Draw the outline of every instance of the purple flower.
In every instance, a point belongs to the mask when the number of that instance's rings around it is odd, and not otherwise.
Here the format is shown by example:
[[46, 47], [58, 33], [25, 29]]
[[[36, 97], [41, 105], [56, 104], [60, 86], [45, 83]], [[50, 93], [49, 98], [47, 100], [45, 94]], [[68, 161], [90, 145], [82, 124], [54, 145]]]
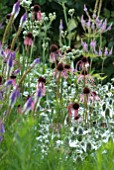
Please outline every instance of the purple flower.
[[109, 48], [105, 47], [104, 56], [107, 56], [108, 54], [108, 49]]
[[16, 104], [16, 101], [20, 94], [20, 91], [18, 87], [17, 86], [15, 90], [14, 88], [14, 90], [10, 95], [10, 105], [13, 109], [15, 102]]
[[13, 9], [11, 14], [15, 16], [13, 17], [16, 18], [19, 13], [20, 9], [20, 0], [19, 0], [14, 4]]
[[81, 17], [81, 23], [83, 27], [84, 28], [86, 24], [85, 20], [84, 19], [83, 14]]
[[26, 11], [22, 17], [21, 16], [20, 22], [20, 26], [23, 27], [27, 18], [27, 14]]
[[13, 63], [14, 59], [12, 54], [11, 54], [8, 60], [8, 64], [7, 62], [8, 66], [9, 67], [11, 68], [13, 65]]
[[16, 53], [14, 50], [12, 53], [11, 51], [11, 54], [14, 61], [16, 54]]
[[41, 63], [40, 62], [40, 58], [36, 58], [33, 62], [35, 64]]
[[100, 27], [101, 29], [102, 23], [103, 20], [99, 20], [98, 16], [96, 19], [96, 26], [99, 30]]
[[112, 24], [112, 22], [107, 29], [107, 31], [111, 30]]
[[91, 25], [91, 22], [90, 17], [88, 21], [86, 24], [87, 28], [89, 29]]
[[10, 79], [6, 81], [5, 84], [7, 86], [13, 85], [12, 84], [12, 80]]
[[99, 51], [98, 55], [101, 56], [102, 56], [102, 51], [99, 47]]
[[1, 119], [0, 120], [0, 142], [1, 142], [3, 138], [2, 135], [4, 132], [5, 134], [5, 130], [4, 125]]
[[20, 67], [18, 70], [17, 68], [14, 72], [14, 75], [17, 75], [20, 71]]
[[91, 26], [92, 30], [96, 29], [95, 28], [95, 24], [93, 22]]
[[96, 41], [92, 40], [91, 39], [90, 45], [91, 49], [95, 49], [96, 45]]
[[41, 87], [37, 90], [36, 94], [38, 98], [41, 97], [42, 97], [42, 88]]
[[60, 21], [59, 30], [62, 31], [63, 29], [63, 22], [61, 18]]
[[113, 55], [112, 54], [113, 46], [109, 52], [109, 55]]
[[45, 84], [46, 82], [45, 78], [41, 77], [39, 77], [38, 82], [36, 88], [36, 99], [43, 96], [44, 94], [45, 96], [45, 90], [46, 92], [45, 88]]
[[34, 102], [32, 98], [33, 97], [29, 97], [25, 104], [23, 109], [23, 113], [27, 114], [28, 112], [34, 108]]
[[82, 41], [81, 43], [83, 47], [84, 52], [87, 52], [88, 50], [88, 44], [87, 43]]
[[84, 11], [87, 12], [87, 8], [85, 4], [84, 5]]
[[0, 29], [3, 29], [4, 27], [4, 26], [1, 22], [0, 24]]
[[103, 31], [106, 31], [107, 22], [106, 18], [102, 25], [101, 30], [101, 31], [105, 32]]

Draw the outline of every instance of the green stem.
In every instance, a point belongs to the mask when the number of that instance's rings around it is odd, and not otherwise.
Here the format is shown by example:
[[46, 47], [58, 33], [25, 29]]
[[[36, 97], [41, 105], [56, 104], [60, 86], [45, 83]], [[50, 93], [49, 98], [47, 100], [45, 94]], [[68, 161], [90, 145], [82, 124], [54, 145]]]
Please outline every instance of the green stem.
[[102, 0], [100, 0], [99, 5], [98, 13], [98, 17], [99, 17], [101, 10], [102, 4]]
[[26, 76], [32, 69], [35, 65], [34, 63], [32, 66], [27, 69], [20, 80], [18, 85], [21, 86], [21, 85], [24, 80]]
[[17, 39], [19, 36], [22, 30], [22, 26], [21, 28], [20, 26], [17, 32], [12, 41], [11, 46], [11, 50], [14, 50], [15, 42], [16, 44]]
[[96, 14], [99, 1], [100, 0], [96, 0], [95, 6], [94, 9], [94, 14]]
[[34, 108], [32, 112], [33, 117], [35, 112], [36, 114], [37, 109], [37, 105], [39, 97], [38, 99], [37, 97], [35, 104], [34, 103]]
[[5, 30], [2, 41], [2, 47], [4, 47], [4, 45], [9, 34], [9, 31], [14, 19], [14, 15], [11, 15], [11, 16]]

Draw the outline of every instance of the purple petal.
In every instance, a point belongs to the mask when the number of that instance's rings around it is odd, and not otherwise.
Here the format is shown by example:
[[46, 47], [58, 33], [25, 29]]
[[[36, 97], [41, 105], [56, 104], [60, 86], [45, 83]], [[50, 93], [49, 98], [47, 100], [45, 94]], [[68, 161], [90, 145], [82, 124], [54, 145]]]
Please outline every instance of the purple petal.
[[27, 13], [23, 13], [25, 14], [21, 17], [20, 23], [21, 27], [25, 22], [27, 18]]
[[38, 58], [37, 58], [32, 62], [36, 64], [40, 63], [40, 59]]

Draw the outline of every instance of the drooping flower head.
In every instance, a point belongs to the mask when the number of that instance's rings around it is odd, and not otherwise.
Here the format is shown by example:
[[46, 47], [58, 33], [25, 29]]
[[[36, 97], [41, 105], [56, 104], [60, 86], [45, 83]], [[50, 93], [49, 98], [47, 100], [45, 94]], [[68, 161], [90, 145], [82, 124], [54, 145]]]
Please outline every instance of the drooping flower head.
[[51, 63], [55, 63], [57, 60], [61, 55], [60, 50], [59, 50], [57, 45], [56, 44], [52, 44], [50, 47], [50, 61]]
[[45, 84], [46, 82], [45, 78], [41, 77], [39, 77], [36, 89], [36, 99], [38, 96], [38, 98], [43, 96], [44, 94], [45, 96], [45, 90], [46, 92], [45, 88]]
[[41, 12], [40, 7], [39, 5], [34, 5], [33, 10], [33, 19], [38, 19], [36, 20], [41, 21], [42, 20], [42, 16]]
[[28, 46], [32, 46], [33, 42], [33, 36], [31, 32], [29, 32], [26, 36], [24, 40], [24, 45]]
[[89, 81], [90, 81], [94, 83], [94, 80], [93, 78], [90, 74], [89, 75], [87, 70], [82, 70], [80, 74], [78, 75], [77, 80], [78, 84], [81, 80], [85, 81], [86, 85], [88, 82]]
[[79, 117], [78, 113], [80, 105], [78, 104], [80, 103], [75, 102], [68, 105], [68, 111], [70, 119], [72, 117], [75, 119], [73, 120], [77, 120]]
[[91, 99], [91, 92], [89, 88], [88, 87], [84, 87], [83, 91], [80, 97], [80, 101], [83, 102], [84, 102], [85, 98], [88, 103]]
[[76, 69], [75, 70], [77, 71], [79, 67], [79, 70], [84, 70], [86, 67], [86, 71], [87, 70], [89, 66], [89, 62], [87, 57], [82, 56], [81, 60], [79, 60], [76, 64]]

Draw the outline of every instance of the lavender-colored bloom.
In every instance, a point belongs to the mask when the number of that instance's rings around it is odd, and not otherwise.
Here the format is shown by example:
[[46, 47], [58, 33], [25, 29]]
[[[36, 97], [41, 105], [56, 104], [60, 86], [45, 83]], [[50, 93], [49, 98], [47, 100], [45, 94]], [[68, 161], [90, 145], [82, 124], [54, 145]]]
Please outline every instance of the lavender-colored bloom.
[[96, 49], [94, 49], [94, 53], [97, 55], [98, 55], [98, 51], [97, 53]]
[[20, 94], [20, 92], [19, 88], [16, 88], [10, 95], [10, 105], [13, 109], [15, 102], [16, 104], [16, 101]]
[[20, 67], [18, 70], [17, 68], [14, 72], [14, 75], [17, 75], [20, 71]]
[[14, 50], [12, 53], [11, 51], [11, 54], [14, 61], [16, 54], [16, 53]]
[[89, 29], [91, 25], [91, 22], [90, 17], [88, 21], [86, 24], [87, 28]]
[[93, 22], [91, 26], [92, 30], [96, 29], [95, 28], [95, 24]]
[[99, 47], [99, 56], [102, 56], [102, 51]]
[[4, 27], [1, 22], [0, 24], [0, 29], [3, 29]]
[[105, 47], [104, 56], [107, 56], [108, 54], [108, 49], [109, 48]]
[[112, 26], [112, 22], [107, 29], [106, 31], [107, 31], [111, 30]]
[[109, 55], [113, 55], [112, 54], [113, 46], [109, 52]]
[[7, 115], [7, 111], [4, 111], [3, 116], [6, 116]]
[[33, 62], [33, 64], [37, 64], [40, 63], [40, 58], [36, 58]]
[[63, 22], [61, 18], [60, 21], [59, 30], [62, 31], [63, 29]]
[[13, 85], [12, 84], [13, 81], [10, 79], [6, 81], [5, 84], [7, 86]]
[[84, 5], [84, 11], [87, 12], [87, 8], [85, 4]]
[[88, 44], [87, 43], [82, 41], [82, 43], [81, 43], [83, 47], [84, 52], [87, 52], [88, 48]]
[[14, 59], [12, 55], [11, 54], [8, 60], [8, 64], [7, 62], [8, 66], [8, 67], [12, 68]]
[[98, 16], [96, 19], [96, 26], [98, 29], [102, 27], [102, 24], [103, 20], [99, 20]]
[[0, 56], [3, 56], [4, 50], [3, 52], [2, 43], [0, 41]]
[[95, 49], [96, 45], [96, 41], [92, 40], [91, 39], [90, 45], [91, 49]]
[[3, 98], [3, 93], [4, 93], [1, 89], [0, 94], [0, 100], [4, 99]]
[[38, 98], [41, 97], [42, 97], [42, 89], [38, 89], [36, 94]]
[[32, 98], [33, 97], [29, 97], [24, 106], [23, 112], [27, 114], [33, 107], [34, 102]]
[[103, 32], [106, 31], [107, 22], [106, 18], [102, 25], [101, 29]]
[[1, 135], [6, 132], [5, 131], [4, 125], [1, 119], [0, 120], [0, 143], [2, 141], [3, 137]]
[[19, 13], [20, 9], [20, 0], [19, 0], [14, 4], [13, 9], [11, 15], [15, 15], [14, 16], [15, 19]]
[[21, 16], [20, 22], [20, 26], [23, 27], [27, 18], [27, 14], [26, 11], [22, 17]]
[[81, 19], [81, 23], [84, 28], [86, 24], [86, 23], [82, 14]]
[[94, 20], [96, 18], [96, 14], [94, 12], [93, 16]]

